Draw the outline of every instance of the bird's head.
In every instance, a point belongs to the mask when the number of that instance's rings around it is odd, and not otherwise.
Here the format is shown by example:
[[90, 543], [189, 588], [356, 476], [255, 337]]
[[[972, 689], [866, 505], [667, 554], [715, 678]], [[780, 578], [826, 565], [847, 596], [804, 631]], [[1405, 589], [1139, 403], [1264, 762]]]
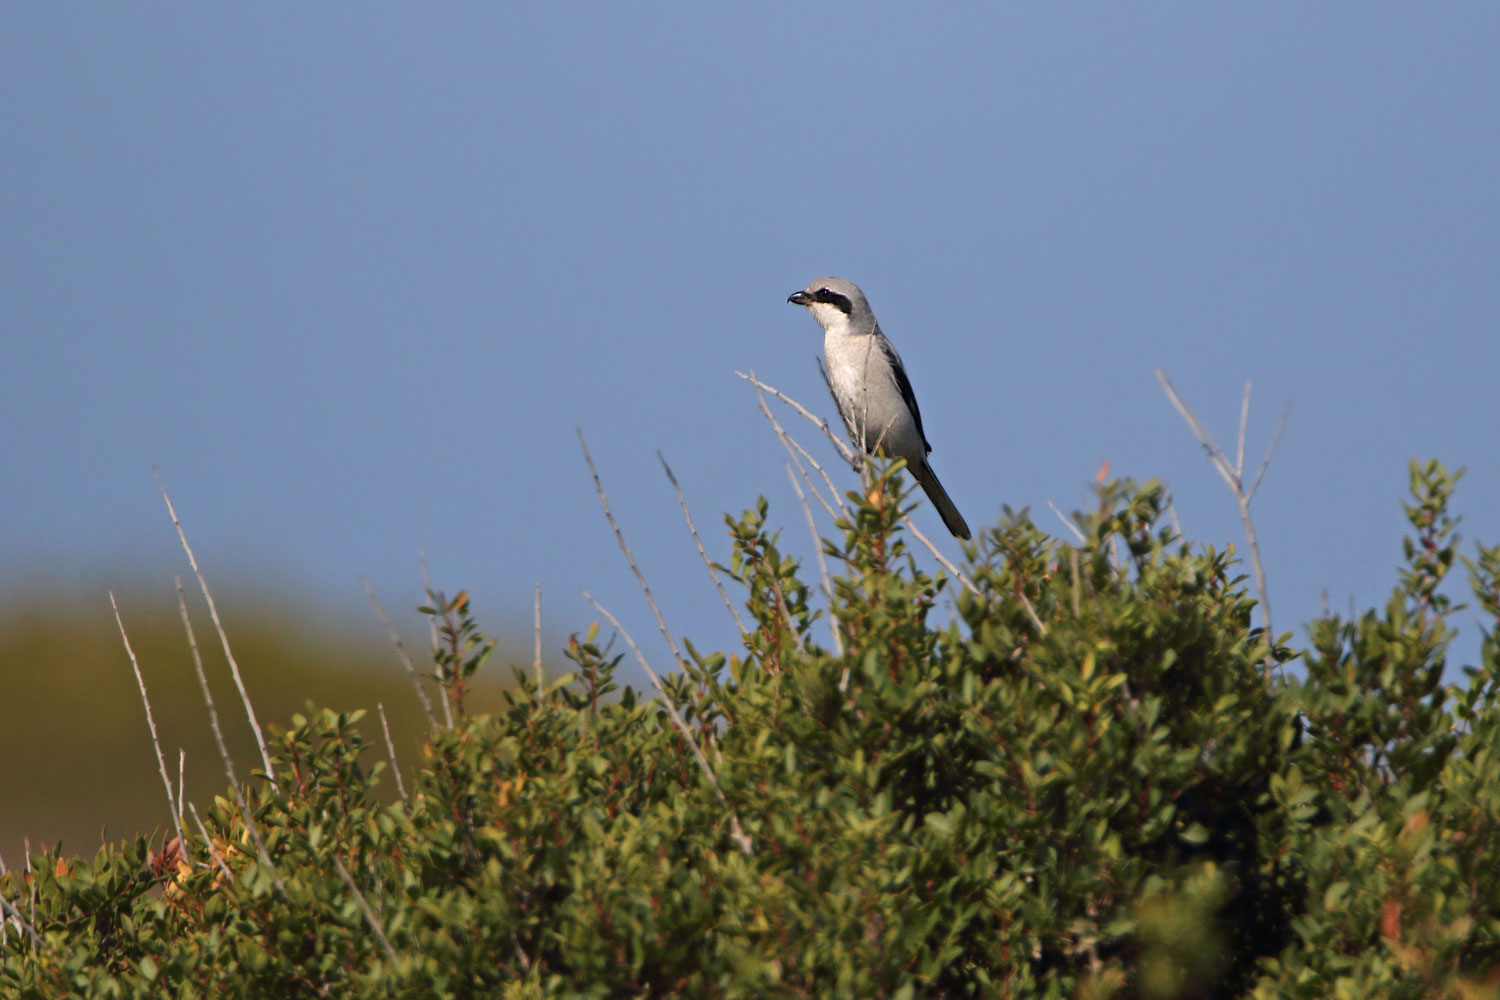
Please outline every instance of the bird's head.
[[845, 279], [830, 276], [816, 279], [808, 287], [789, 296], [788, 302], [806, 307], [814, 318], [826, 332], [872, 333], [875, 326], [874, 316], [863, 293], [855, 284]]

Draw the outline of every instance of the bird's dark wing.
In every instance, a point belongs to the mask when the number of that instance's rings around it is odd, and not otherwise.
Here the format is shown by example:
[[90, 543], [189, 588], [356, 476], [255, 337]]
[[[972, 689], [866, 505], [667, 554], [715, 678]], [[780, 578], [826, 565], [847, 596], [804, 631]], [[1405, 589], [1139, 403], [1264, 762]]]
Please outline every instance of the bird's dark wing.
[[897, 386], [906, 405], [913, 417], [918, 432], [922, 439], [926, 452], [930, 453], [932, 449], [925, 436], [919, 409], [916, 399], [900, 358], [893, 346], [885, 337], [877, 332], [876, 340], [893, 372]]

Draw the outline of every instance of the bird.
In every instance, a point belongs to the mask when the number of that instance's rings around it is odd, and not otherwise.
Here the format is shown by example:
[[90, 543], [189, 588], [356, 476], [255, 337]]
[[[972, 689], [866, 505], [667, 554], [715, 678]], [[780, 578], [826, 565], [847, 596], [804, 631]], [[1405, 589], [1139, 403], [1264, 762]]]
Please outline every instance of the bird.
[[864, 294], [852, 281], [828, 275], [789, 296], [787, 302], [805, 307], [823, 329], [828, 381], [841, 416], [855, 445], [868, 453], [904, 459], [908, 469], [932, 501], [948, 530], [961, 541], [972, 538], [968, 526], [927, 461], [932, 446], [927, 442], [918, 405], [899, 354], [881, 330]]

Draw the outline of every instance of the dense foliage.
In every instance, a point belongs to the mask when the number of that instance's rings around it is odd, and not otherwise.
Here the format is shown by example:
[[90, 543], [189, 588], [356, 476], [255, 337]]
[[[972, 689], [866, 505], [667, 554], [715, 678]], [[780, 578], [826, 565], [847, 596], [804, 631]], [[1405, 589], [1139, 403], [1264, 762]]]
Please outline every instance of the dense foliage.
[[[1500, 548], [1478, 549], [1468, 568], [1486, 628], [1480, 664], [1454, 689], [1442, 684], [1454, 605], [1440, 587], [1458, 557], [1449, 500], [1455, 478], [1432, 464], [1413, 468], [1405, 565], [1384, 610], [1315, 621], [1305, 651], [1261, 633], [1232, 552], [1189, 546], [1164, 526], [1158, 485], [1105, 484], [1075, 546], [1044, 535], [1022, 514], [981, 535], [962, 583], [921, 570], [901, 528], [899, 480], [888, 474], [852, 502], [843, 540], [831, 545], [834, 644], [798, 565], [781, 554], [763, 502], [729, 524], [749, 627], [736, 654], [687, 652], [664, 683], [681, 718], [613, 681], [619, 662], [591, 631], [568, 646], [575, 673], [541, 688], [523, 672], [502, 714], [460, 718], [431, 737], [410, 800], [387, 805], [374, 792], [385, 765], [373, 762], [351, 716], [313, 712], [274, 738], [275, 778], [245, 785], [252, 824], [227, 791], [203, 817], [208, 834], [154, 850], [145, 840], [102, 851], [92, 862], [41, 854], [0, 882], [6, 906], [0, 989], [6, 996], [867, 997], [1500, 997], [1500, 709]], [[439, 670], [451, 685], [468, 680], [487, 650], [462, 597], [435, 610], [450, 622]], [[930, 621], [951, 597], [958, 620]]]

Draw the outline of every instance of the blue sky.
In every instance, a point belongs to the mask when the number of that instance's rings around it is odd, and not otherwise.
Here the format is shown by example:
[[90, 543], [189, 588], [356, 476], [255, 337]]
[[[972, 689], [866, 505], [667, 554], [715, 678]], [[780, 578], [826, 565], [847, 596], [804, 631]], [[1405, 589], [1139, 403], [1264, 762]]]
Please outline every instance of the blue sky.
[[99, 594], [165, 595], [183, 564], [149, 470], [161, 469], [212, 582], [255, 579], [354, 610], [363, 573], [395, 608], [417, 602], [419, 548], [441, 587], [468, 587], [487, 622], [510, 634], [528, 627], [533, 581], [542, 582], [550, 642], [596, 617], [578, 592], [592, 590], [664, 664], [663, 646], [598, 507], [573, 431], [584, 428], [619, 518], [673, 626], [707, 648], [734, 641], [654, 454], [667, 454], [715, 557], [728, 557], [718, 517], [768, 494], [791, 551], [812, 552], [778, 444], [734, 369], [750, 369], [832, 416], [817, 370], [819, 331], [785, 296], [825, 272], [860, 282], [908, 364], [941, 477], [972, 525], [993, 522], [1002, 504], [1031, 507], [1047, 530], [1061, 530], [1045, 506], [1083, 507], [1096, 468], [1170, 483], [1187, 533], [1218, 544], [1242, 539], [1234, 504], [1151, 376], [1161, 366], [1222, 440], [1232, 441], [1243, 381], [1255, 382], [1249, 452], [1258, 458], [1286, 401], [1291, 419], [1256, 504], [1278, 630], [1299, 630], [1327, 591], [1335, 607], [1381, 601], [1394, 579], [1408, 458], [1433, 456], [1471, 469], [1458, 494], [1467, 536], [1500, 540], [1500, 279], [1500, 6], [1485, 4], [1001, 4], [937, 10], [894, 5], [7, 5], [0, 17], [0, 331], [4, 344], [5, 585], [60, 578]]

